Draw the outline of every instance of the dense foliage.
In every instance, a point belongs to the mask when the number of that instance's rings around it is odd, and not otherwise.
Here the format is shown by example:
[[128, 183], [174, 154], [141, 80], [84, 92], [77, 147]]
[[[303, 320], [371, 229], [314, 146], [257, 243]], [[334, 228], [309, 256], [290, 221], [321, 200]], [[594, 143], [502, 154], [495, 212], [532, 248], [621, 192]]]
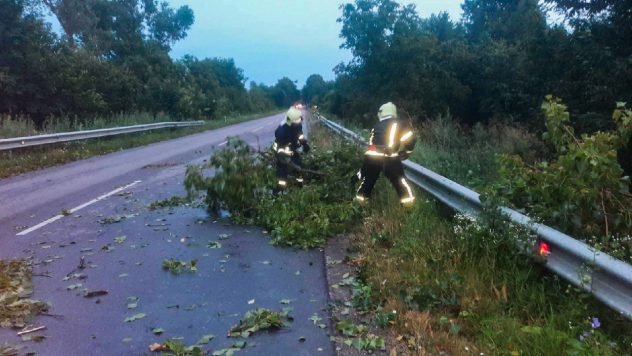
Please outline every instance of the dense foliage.
[[[186, 6], [175, 9], [157, 0], [2, 0], [0, 6], [0, 114], [26, 115], [40, 125], [49, 117], [77, 116], [81, 120], [91, 116], [108, 116], [121, 113], [147, 112], [154, 115], [162, 113], [178, 118], [222, 118], [230, 114], [269, 110], [275, 107], [286, 106], [300, 96], [298, 90], [291, 80], [284, 78], [274, 86], [252, 83], [246, 90], [243, 72], [232, 59], [216, 58], [199, 59], [188, 55], [174, 62], [169, 55], [171, 45], [185, 37], [194, 20], [193, 12]], [[52, 13], [61, 25], [64, 35], [58, 36], [44, 20], [47, 13]]]
[[[316, 144], [308, 157], [304, 157], [306, 167], [323, 175], [307, 174], [304, 187], [290, 187], [287, 193], [276, 196], [272, 195], [272, 188], [276, 183], [273, 172], [273, 151], [257, 152], [240, 140], [232, 138], [225, 148], [213, 154], [208, 164], [203, 166], [190, 166], [187, 170], [185, 185], [190, 194], [199, 191], [207, 192], [206, 199], [210, 210], [216, 211], [224, 209], [230, 212], [233, 219], [240, 222], [255, 224], [270, 230], [273, 243], [304, 248], [322, 245], [329, 236], [349, 230], [353, 221], [359, 217], [359, 212], [352, 202], [354, 190], [350, 181], [351, 173], [358, 169], [360, 155], [356, 147], [346, 143], [339, 143], [331, 150], [321, 151]], [[214, 169], [214, 176], [208, 176], [204, 174], [205, 169]]]
[[[433, 117], [449, 110], [462, 120], [472, 122], [493, 117], [523, 121], [533, 120], [540, 102], [548, 93], [561, 97], [579, 113], [591, 114], [577, 119], [594, 129], [605, 123], [616, 102], [630, 99], [632, 66], [627, 58], [632, 54], [630, 23], [617, 20], [622, 16], [630, 17], [629, 12], [616, 1], [602, 1], [614, 5], [602, 7], [606, 14], [602, 16], [581, 17], [582, 21], [570, 21], [569, 27], [547, 24], [548, 12], [536, 1], [498, 0], [492, 1], [466, 0], [462, 6], [464, 12], [461, 21], [455, 23], [445, 12], [422, 19], [413, 5], [403, 6], [392, 0], [359, 0], [341, 6], [342, 47], [352, 51], [353, 61], [336, 68], [339, 75], [326, 103], [335, 114], [360, 120], [368, 113], [373, 117], [375, 106], [390, 99], [420, 117]], [[549, 0], [563, 9], [568, 1]], [[574, 16], [579, 12], [569, 10], [569, 16]]]
[[558, 99], [550, 98], [543, 106], [545, 114], [547, 131], [544, 136], [555, 148], [556, 154], [553, 160], [540, 162], [535, 165], [525, 164], [521, 157], [516, 155], [500, 155], [500, 178], [496, 186], [497, 193], [517, 206], [525, 209], [536, 216], [570, 234], [590, 241], [611, 255], [627, 260], [632, 257], [632, 196], [630, 192], [630, 178], [625, 176], [617, 160], [617, 151], [632, 137], [632, 112], [620, 103], [612, 117], [617, 130], [576, 136], [572, 127], [568, 125], [570, 118], [566, 107]]
[[[460, 20], [452, 19], [445, 13], [435, 14], [422, 18], [413, 4], [405, 6], [393, 0], [356, 0], [341, 6], [342, 48], [349, 49], [354, 56], [351, 61], [336, 68], [337, 77], [330, 90], [318, 99], [318, 104], [332, 114], [365, 125], [372, 123], [380, 103], [392, 100], [420, 121], [449, 113], [464, 123], [470, 124], [491, 119], [506, 122], [519, 122], [538, 130], [544, 129], [538, 108], [545, 96], [551, 94], [561, 98], [573, 109], [574, 125], [581, 133], [613, 128], [609, 117], [616, 103], [632, 100], [632, 18], [629, 1], [607, 0], [594, 1], [574, 0], [549, 0], [542, 2], [535, 0], [465, 0], [462, 6], [463, 16]], [[632, 172], [632, 152], [630, 148], [621, 157], [626, 171]], [[566, 20], [560, 24], [560, 15]], [[548, 17], [558, 20], [547, 21]]]

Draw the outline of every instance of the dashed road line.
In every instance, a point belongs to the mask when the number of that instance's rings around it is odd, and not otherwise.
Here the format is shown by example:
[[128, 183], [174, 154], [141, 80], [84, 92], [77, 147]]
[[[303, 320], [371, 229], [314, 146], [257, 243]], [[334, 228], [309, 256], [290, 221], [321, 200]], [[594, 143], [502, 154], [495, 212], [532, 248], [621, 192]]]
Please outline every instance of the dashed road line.
[[[69, 210], [70, 214], [74, 213], [86, 207], [109, 197], [142, 182], [140, 179], [134, 182], [122, 187], [116, 189], [112, 191], [102, 195], [90, 201], [80, 205], [74, 208]], [[15, 236], [23, 236], [29, 233], [37, 230], [64, 217], [64, 215], [57, 215], [30, 228], [20, 232]]]

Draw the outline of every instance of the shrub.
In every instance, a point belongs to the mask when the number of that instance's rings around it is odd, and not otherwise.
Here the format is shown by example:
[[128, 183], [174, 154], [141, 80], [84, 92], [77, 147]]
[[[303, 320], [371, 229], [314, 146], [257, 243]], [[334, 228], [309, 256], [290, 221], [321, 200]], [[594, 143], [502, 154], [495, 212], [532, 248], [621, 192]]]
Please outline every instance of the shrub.
[[619, 258], [627, 259], [632, 257], [632, 240], [629, 235], [632, 230], [632, 197], [630, 193], [629, 178], [624, 173], [617, 160], [617, 151], [627, 143], [632, 133], [632, 112], [620, 103], [612, 116], [617, 129], [609, 132], [597, 132], [590, 135], [586, 134], [576, 137], [572, 127], [568, 125], [569, 115], [567, 108], [559, 99], [549, 97], [542, 107], [545, 114], [547, 131], [543, 137], [555, 147], [556, 157], [549, 161], [542, 161], [534, 165], [527, 164], [517, 155], [499, 155], [498, 160], [500, 168], [500, 179], [493, 189], [494, 194], [523, 209], [546, 222], [582, 239], [594, 242], [595, 246]]

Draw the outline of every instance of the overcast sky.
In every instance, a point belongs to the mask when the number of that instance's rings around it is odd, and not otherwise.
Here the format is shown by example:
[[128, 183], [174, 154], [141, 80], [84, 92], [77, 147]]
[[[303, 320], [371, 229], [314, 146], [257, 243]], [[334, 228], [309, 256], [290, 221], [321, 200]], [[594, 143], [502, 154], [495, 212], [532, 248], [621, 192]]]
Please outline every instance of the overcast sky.
[[[336, 0], [167, 0], [175, 7], [187, 4], [194, 11], [195, 21], [186, 38], [175, 45], [171, 53], [172, 57], [179, 58], [186, 54], [191, 54], [199, 58], [210, 57], [232, 57], [250, 80], [267, 84], [274, 84], [280, 77], [287, 76], [293, 80], [297, 80], [300, 88], [309, 75], [317, 73], [329, 80], [334, 78], [333, 67], [339, 63], [348, 61], [351, 57], [349, 53], [338, 48], [342, 42], [339, 36], [340, 24], [335, 21], [340, 15], [339, 4], [350, 1]], [[401, 2], [405, 4], [415, 3], [421, 17], [426, 17], [433, 13], [447, 11], [454, 20], [460, 19], [462, 0], [418, 0]]]

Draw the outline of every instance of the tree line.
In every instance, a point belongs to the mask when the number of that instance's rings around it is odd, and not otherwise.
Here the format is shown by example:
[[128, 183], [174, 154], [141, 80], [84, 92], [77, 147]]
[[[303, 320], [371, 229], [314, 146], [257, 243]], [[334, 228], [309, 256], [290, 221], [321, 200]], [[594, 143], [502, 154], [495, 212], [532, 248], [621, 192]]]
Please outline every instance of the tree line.
[[[540, 113], [540, 105], [548, 93], [560, 97], [572, 108], [576, 122], [584, 131], [608, 127], [615, 103], [632, 99], [632, 1], [606, 0], [465, 0], [462, 5], [463, 15], [459, 21], [452, 20], [445, 12], [422, 18], [414, 5], [402, 5], [392, 0], [356, 0], [341, 6], [341, 47], [351, 51], [353, 60], [336, 66], [336, 82], [316, 83], [326, 89], [318, 91], [317, 100], [334, 114], [360, 122], [372, 122], [376, 105], [384, 101], [392, 100], [419, 118], [432, 117], [449, 112], [463, 122], [472, 123], [491, 119], [534, 124]], [[549, 23], [547, 15], [559, 16], [558, 22]]]
[[[27, 116], [40, 125], [48, 118], [72, 116], [79, 119], [123, 113], [143, 112], [168, 115], [174, 118], [194, 118], [211, 119], [233, 114], [268, 110], [279, 107], [287, 107], [300, 98], [300, 93], [293, 81], [283, 77], [273, 86], [251, 82], [247, 89], [243, 70], [230, 58], [197, 58], [189, 55], [175, 61], [168, 55], [172, 45], [185, 37], [194, 21], [193, 11], [187, 6], [172, 8], [168, 3], [155, 0], [0, 0], [0, 109], [0, 113], [15, 116]], [[56, 34], [45, 20], [46, 14], [51, 14], [61, 23], [62, 35]]]

